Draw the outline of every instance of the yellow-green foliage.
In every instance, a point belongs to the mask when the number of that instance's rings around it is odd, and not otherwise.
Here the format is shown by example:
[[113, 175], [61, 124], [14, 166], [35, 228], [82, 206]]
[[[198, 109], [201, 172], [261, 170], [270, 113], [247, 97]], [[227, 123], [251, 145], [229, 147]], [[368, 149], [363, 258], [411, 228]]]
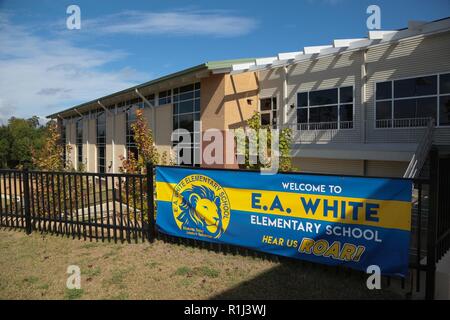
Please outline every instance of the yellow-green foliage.
[[[279, 152], [280, 156], [279, 161], [279, 170], [285, 172], [297, 170], [292, 166], [291, 150], [292, 144], [292, 130], [289, 128], [283, 128], [279, 133]], [[271, 141], [272, 133], [271, 135], [273, 129], [269, 126], [261, 126], [260, 115], [258, 112], [255, 112], [251, 118], [247, 120], [247, 127], [254, 130], [258, 133], [260, 129], [268, 129], [267, 140], [267, 145], [260, 145], [260, 139], [258, 134], [256, 137], [256, 141], [258, 146], [269, 158], [272, 154], [271, 149]], [[245, 164], [246, 169], [258, 169], [270, 167], [270, 163], [265, 163], [266, 161], [261, 162], [259, 158], [257, 164], [250, 164], [249, 157], [249, 150], [248, 145], [249, 139], [246, 137]]]

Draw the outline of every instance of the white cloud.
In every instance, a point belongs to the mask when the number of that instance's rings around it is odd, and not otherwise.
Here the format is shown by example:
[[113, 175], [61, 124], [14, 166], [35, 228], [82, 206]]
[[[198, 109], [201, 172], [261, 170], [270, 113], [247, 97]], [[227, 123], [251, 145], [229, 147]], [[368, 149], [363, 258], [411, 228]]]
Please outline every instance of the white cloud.
[[27, 117], [33, 115], [44, 116], [73, 105], [77, 103], [87, 101], [134, 85], [149, 79], [149, 75], [145, 75], [129, 68], [107, 71], [101, 70], [106, 64], [125, 57], [126, 53], [118, 51], [81, 48], [63, 38], [46, 38], [33, 34], [32, 30], [12, 24], [6, 14], [0, 14], [0, 121], [4, 121], [12, 115]]
[[152, 12], [128, 11], [99, 18], [90, 20], [83, 20], [82, 25], [82, 29], [96, 31], [101, 33], [118, 34], [144, 34], [185, 35], [228, 37], [244, 35], [249, 33], [256, 28], [257, 22], [253, 18], [237, 16], [225, 11], [183, 11], [162, 12]]

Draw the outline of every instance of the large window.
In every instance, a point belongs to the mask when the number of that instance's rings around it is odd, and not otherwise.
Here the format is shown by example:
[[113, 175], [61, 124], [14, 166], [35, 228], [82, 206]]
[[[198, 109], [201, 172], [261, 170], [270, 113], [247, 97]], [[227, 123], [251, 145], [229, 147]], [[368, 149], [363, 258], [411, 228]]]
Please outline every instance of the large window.
[[160, 105], [170, 104], [171, 102], [171, 90], [166, 90], [168, 91], [163, 91], [159, 92], [158, 99], [159, 106]]
[[375, 101], [376, 123], [376, 128], [409, 127], [426, 126], [430, 118], [435, 119], [439, 125], [450, 125], [450, 108], [449, 104], [450, 88], [450, 74], [444, 74], [440, 75], [435, 75], [381, 82], [376, 84], [376, 97]]
[[439, 121], [439, 126], [450, 126], [450, 73], [446, 74], [440, 74], [440, 79], [439, 94], [440, 92], [439, 101], [439, 115], [438, 113]]
[[134, 130], [132, 129], [132, 125], [136, 120], [136, 110], [142, 106], [139, 104], [134, 104], [136, 105], [129, 106], [126, 110], [126, 147], [128, 158], [132, 153], [134, 157], [134, 158], [138, 160], [138, 150], [135, 142], [134, 135]]
[[80, 119], [76, 121], [76, 138], [77, 158], [77, 163], [78, 169], [82, 169], [83, 159], [83, 121], [84, 120]]
[[264, 98], [260, 100], [260, 109], [261, 125], [264, 126], [268, 125], [271, 126], [276, 127], [277, 123], [277, 99], [276, 97], [273, 97], [269, 98]]
[[297, 93], [297, 121], [301, 130], [340, 129], [346, 129], [353, 128], [353, 86], [329, 89], [304, 92]]
[[104, 111], [98, 111], [96, 117], [96, 131], [97, 153], [97, 167], [98, 173], [106, 173], [106, 161], [105, 157], [106, 149], [106, 115]]
[[173, 89], [173, 131], [179, 128], [188, 130], [191, 134], [191, 143], [185, 145], [181, 142], [180, 146], [191, 148], [191, 163], [186, 163], [186, 165], [194, 165], [194, 155], [199, 155], [200, 149], [199, 143], [194, 143], [194, 135], [198, 135], [200, 133], [195, 131], [194, 126], [194, 121], [200, 121], [200, 83], [197, 83]]

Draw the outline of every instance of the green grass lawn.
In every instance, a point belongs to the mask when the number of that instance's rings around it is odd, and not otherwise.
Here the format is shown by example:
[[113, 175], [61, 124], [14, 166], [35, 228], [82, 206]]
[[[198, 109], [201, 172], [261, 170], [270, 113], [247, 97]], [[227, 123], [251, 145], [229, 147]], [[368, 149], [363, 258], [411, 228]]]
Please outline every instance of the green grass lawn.
[[[311, 264], [304, 264], [289, 260], [272, 261], [256, 257], [219, 253], [200, 248], [163, 242], [159, 240], [154, 243], [122, 244], [83, 241], [59, 236], [45, 235], [35, 232], [28, 236], [24, 232], [1, 229], [0, 234], [0, 299], [353, 299], [399, 299], [401, 296], [387, 289], [371, 291], [366, 288], [364, 277], [337, 272], [331, 268], [324, 268]], [[68, 265], [78, 265], [81, 270], [81, 290], [66, 289], [67, 271]]]

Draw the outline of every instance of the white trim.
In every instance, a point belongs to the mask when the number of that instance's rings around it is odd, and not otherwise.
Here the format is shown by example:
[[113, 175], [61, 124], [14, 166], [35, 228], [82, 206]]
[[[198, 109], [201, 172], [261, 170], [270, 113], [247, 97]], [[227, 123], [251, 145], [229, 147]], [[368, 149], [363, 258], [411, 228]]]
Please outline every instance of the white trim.
[[310, 54], [320, 53], [321, 50], [326, 49], [333, 48], [332, 45], [321, 45], [317, 46], [310, 46], [304, 47], [304, 51], [303, 49], [305, 55]]

